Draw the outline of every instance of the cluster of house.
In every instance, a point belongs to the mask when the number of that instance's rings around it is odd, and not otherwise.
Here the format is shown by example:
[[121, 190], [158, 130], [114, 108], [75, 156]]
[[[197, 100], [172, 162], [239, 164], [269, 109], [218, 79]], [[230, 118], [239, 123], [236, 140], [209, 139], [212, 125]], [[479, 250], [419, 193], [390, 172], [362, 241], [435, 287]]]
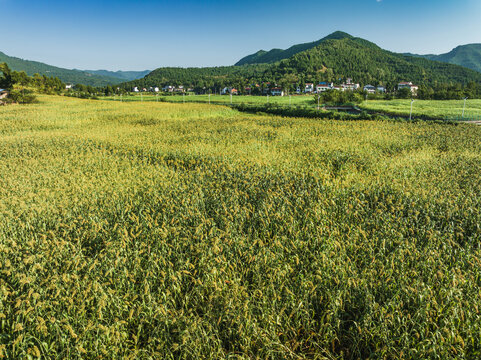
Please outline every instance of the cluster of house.
[[[322, 82], [316, 85], [313, 83], [306, 83], [304, 90], [297, 86], [296, 94], [306, 93], [319, 94], [329, 90], [346, 91], [356, 91], [361, 88], [360, 84], [352, 82], [352, 79], [348, 78], [345, 83], [336, 86], [334, 83]], [[262, 92], [264, 95], [281, 96], [285, 96], [285, 91], [279, 86], [270, 87], [271, 83], [265, 83]], [[187, 89], [183, 86], [163, 86], [162, 92], [178, 93], [193, 92], [194, 90], [190, 88]], [[382, 93], [388, 92], [384, 86], [364, 85], [363, 90], [369, 94]], [[397, 89], [409, 88], [413, 94], [416, 94], [419, 88], [411, 82], [402, 82], [398, 84]], [[235, 88], [229, 87], [225, 87], [220, 92], [221, 95], [238, 95], [239, 91]], [[134, 87], [132, 92], [161, 92], [159, 87], [142, 88]], [[252, 89], [251, 87], [246, 87], [245, 92], [249, 94], [251, 93]], [[260, 87], [256, 83], [255, 87]]]
[[[179, 93], [191, 92], [195, 91], [191, 88], [187, 88], [187, 90], [183, 85], [175, 87], [176, 86], [165, 86], [162, 88], [162, 92]], [[134, 87], [132, 92], [160, 92], [161, 89], [159, 87], [155, 87], [143, 88], [139, 89], [138, 87]]]

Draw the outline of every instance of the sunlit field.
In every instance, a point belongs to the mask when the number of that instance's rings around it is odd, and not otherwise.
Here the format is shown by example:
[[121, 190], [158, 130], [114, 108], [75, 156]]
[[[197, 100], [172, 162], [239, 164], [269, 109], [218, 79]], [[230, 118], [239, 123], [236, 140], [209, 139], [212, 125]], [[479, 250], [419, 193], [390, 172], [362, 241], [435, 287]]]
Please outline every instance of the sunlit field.
[[[451, 118], [462, 118], [464, 104], [464, 100], [416, 100], [413, 104], [413, 116], [428, 116], [434, 118], [445, 119], [446, 117]], [[362, 104], [362, 107], [370, 110], [381, 111], [407, 116], [410, 114], [411, 100], [395, 99], [397, 100], [370, 100]], [[481, 100], [477, 99], [470, 99], [466, 102], [465, 115], [467, 119], [475, 118], [481, 120]]]
[[[209, 101], [209, 95], [178, 95], [170, 96], [154, 95], [147, 93], [142, 95], [139, 94], [131, 95], [100, 97], [101, 100], [107, 100], [127, 102], [153, 102], [164, 101], [176, 103], [198, 103], [223, 104], [227, 105], [232, 104], [253, 104], [257, 105], [266, 104], [274, 104], [288, 106], [299, 106], [316, 108], [315, 95], [269, 96], [246, 96], [240, 95], [231, 97], [228, 95], [211, 95]], [[458, 118], [461, 120], [463, 112], [464, 100], [416, 100], [413, 104], [413, 117], [426, 117], [435, 119]], [[407, 99], [396, 99], [392, 100], [369, 100], [359, 104], [360, 108], [375, 112], [384, 113], [406, 117], [410, 115], [411, 100]], [[477, 119], [481, 120], [481, 100], [475, 99], [467, 101], [465, 112], [465, 119]]]
[[271, 104], [314, 106], [314, 95], [302, 95], [280, 96], [265, 96], [233, 95], [232, 97], [229, 95], [201, 95], [187, 94], [183, 95], [179, 94], [175, 95], [167, 95], [147, 93], [139, 94], [132, 93], [129, 95], [102, 96], [98, 97], [102, 100], [112, 100], [125, 102], [136, 101], [155, 102], [164, 100], [163, 101], [178, 103], [198, 103], [215, 104]]
[[332, 121], [245, 114], [219, 105], [80, 100], [75, 98], [41, 96], [39, 105], [0, 107], [0, 355], [9, 359], [224, 359], [403, 359], [477, 359], [481, 357], [481, 128], [470, 125], [446, 125], [423, 122]]

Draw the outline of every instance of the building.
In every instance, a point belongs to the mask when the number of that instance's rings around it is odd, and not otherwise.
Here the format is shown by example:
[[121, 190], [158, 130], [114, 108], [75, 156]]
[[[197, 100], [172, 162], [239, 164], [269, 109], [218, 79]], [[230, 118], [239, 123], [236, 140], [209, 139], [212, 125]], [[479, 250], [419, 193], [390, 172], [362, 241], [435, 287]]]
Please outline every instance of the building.
[[386, 88], [383, 86], [378, 86], [377, 88], [377, 92], [382, 93], [386, 93]]
[[75, 85], [68, 83], [70, 84], [66, 84], [65, 87], [66, 90], [72, 89], [74, 86]]
[[363, 89], [363, 90], [369, 94], [375, 94], [376, 92], [376, 87], [372, 85], [365, 85]]
[[345, 84], [341, 84], [343, 91], [355, 91], [359, 89], [360, 87], [360, 85], [358, 84], [353, 84], [351, 79], [348, 79], [348, 82]]
[[4, 89], [0, 89], [0, 99], [3, 99], [7, 97], [9, 93], [8, 91]]
[[316, 93], [320, 93], [333, 89], [334, 86], [333, 83], [327, 84], [329, 83], [323, 82], [316, 86]]
[[274, 96], [284, 96], [284, 91], [281, 89], [283, 88], [275, 87], [271, 89], [271, 95]]
[[163, 92], [174, 92], [175, 87], [174, 86], [166, 85], [168, 86], [164, 86], [162, 89]]
[[133, 90], [133, 92], [139, 92], [139, 91], [138, 87], [134, 87]]
[[416, 94], [419, 88], [419, 86], [415, 85], [414, 86], [412, 82], [400, 82], [397, 87], [398, 90], [400, 90], [404, 88], [408, 88], [410, 89], [412, 94]]
[[314, 84], [312, 83], [307, 83], [305, 84], [305, 88], [304, 92], [306, 93], [310, 93], [314, 92]]

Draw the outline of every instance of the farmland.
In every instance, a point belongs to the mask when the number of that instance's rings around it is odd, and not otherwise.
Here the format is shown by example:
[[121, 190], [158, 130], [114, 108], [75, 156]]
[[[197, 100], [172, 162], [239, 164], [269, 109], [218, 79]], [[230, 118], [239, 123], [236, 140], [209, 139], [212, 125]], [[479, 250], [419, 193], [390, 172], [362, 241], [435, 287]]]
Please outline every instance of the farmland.
[[[454, 117], [461, 117], [463, 109], [463, 100], [416, 100], [413, 105], [413, 117], [426, 117], [436, 119], [442, 119]], [[232, 104], [253, 104], [257, 105], [270, 104], [289, 106], [289, 105], [315, 108], [314, 95], [298, 95], [279, 97], [281, 96], [232, 96]], [[359, 105], [363, 109], [373, 112], [385, 113], [399, 116], [408, 117], [410, 113], [410, 100], [404, 99], [396, 99], [392, 100], [372, 100], [366, 101]], [[123, 102], [141, 101], [148, 102], [155, 102], [163, 98], [166, 102], [180, 103], [209, 103], [209, 95], [164, 96], [146, 95], [131, 95], [122, 97]], [[466, 117], [472, 117], [481, 118], [481, 100], [475, 99], [468, 100], [465, 112]], [[231, 104], [231, 98], [227, 95], [210, 95], [210, 104]], [[106, 100], [121, 101], [119, 96], [101, 97], [101, 99]]]
[[353, 359], [364, 358], [475, 359], [481, 357], [481, 128], [468, 125], [445, 125], [426, 122], [360, 121], [342, 122], [238, 113], [229, 107], [189, 104], [81, 100], [67, 97], [39, 96], [39, 105], [0, 107], [0, 358], [195, 359]]
[[[413, 116], [430, 116], [428, 117], [443, 119], [447, 117], [461, 117], [462, 115], [464, 102], [461, 100], [416, 100], [413, 105]], [[363, 103], [362, 107], [369, 110], [375, 111], [386, 112], [400, 115], [409, 116], [411, 100], [397, 99], [395, 100], [371, 100], [366, 103]], [[477, 99], [471, 99], [467, 101], [465, 113], [466, 118], [472, 117], [481, 118], [481, 100]]]

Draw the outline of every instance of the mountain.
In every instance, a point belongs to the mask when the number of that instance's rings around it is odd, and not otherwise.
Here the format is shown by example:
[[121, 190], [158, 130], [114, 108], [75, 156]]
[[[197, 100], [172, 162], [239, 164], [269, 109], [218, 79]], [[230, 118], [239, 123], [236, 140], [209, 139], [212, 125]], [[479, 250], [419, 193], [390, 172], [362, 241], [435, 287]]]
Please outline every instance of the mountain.
[[425, 58], [431, 60], [443, 62], [463, 66], [476, 71], [481, 72], [481, 44], [470, 44], [457, 47], [451, 51], [445, 54], [437, 55], [430, 54], [426, 55], [408, 54], [413, 56]]
[[81, 84], [95, 86], [101, 86], [117, 84], [125, 80], [125, 79], [102, 75], [100, 74], [93, 74], [89, 72], [77, 70], [71, 70], [53, 66], [44, 63], [12, 57], [0, 52], [0, 63], [6, 62], [12, 70], [21, 71], [25, 71], [30, 76], [36, 73], [50, 77], [57, 77], [65, 83]]
[[481, 74], [472, 70], [456, 65], [431, 60], [422, 58], [403, 55], [384, 50], [369, 42], [349, 37], [337, 40], [325, 40], [319, 45], [309, 50], [301, 52], [289, 58], [273, 64], [271, 71], [278, 78], [290, 73], [306, 74], [311, 80], [331, 80], [349, 77], [364, 84], [369, 83], [381, 82], [394, 85], [397, 81], [410, 81], [427, 85], [435, 83], [457, 83], [466, 84], [471, 81], [481, 82]]
[[119, 79], [123, 81], [129, 81], [138, 79], [142, 78], [151, 72], [151, 70], [137, 71], [120, 71], [96, 70], [85, 70], [85, 72], [97, 75], [109, 77]]
[[347, 38], [370, 47], [377, 47], [376, 45], [360, 38], [356, 38], [344, 32], [337, 31], [317, 41], [292, 46], [286, 50], [278, 49], [273, 49], [269, 51], [260, 50], [254, 54], [245, 57], [238, 61], [235, 65], [238, 66], [250, 64], [273, 63], [285, 59], [287, 59], [301, 52], [309, 50], [329, 40], [341, 40]]
[[124, 87], [143, 86], [183, 85], [200, 89], [217, 90], [225, 86], [232, 86], [242, 89], [249, 84], [275, 83], [286, 88], [293, 88], [293, 84], [300, 84], [304, 82], [332, 81], [337, 82], [341, 79], [351, 78], [362, 84], [372, 84], [383, 83], [392, 89], [400, 81], [412, 81], [419, 85], [432, 85], [442, 83], [467, 84], [472, 81], [481, 83], [481, 73], [461, 66], [431, 60], [424, 58], [394, 53], [383, 49], [371, 42], [342, 32], [336, 32], [326, 37], [311, 43], [296, 45], [286, 50], [275, 49], [268, 52], [260, 51], [241, 60], [234, 66], [210, 68], [158, 68], [142, 79], [123, 84]]

